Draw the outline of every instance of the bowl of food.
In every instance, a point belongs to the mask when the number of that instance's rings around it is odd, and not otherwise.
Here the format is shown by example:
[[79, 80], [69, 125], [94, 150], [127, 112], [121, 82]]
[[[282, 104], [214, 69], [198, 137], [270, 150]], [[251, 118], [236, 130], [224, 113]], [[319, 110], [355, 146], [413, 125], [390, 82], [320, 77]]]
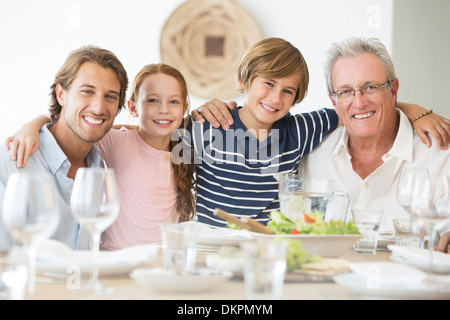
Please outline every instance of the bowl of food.
[[303, 249], [311, 255], [318, 255], [322, 257], [338, 257], [348, 252], [361, 237], [357, 228], [352, 221], [344, 222], [339, 220], [335, 221], [331, 220], [326, 223], [323, 219], [323, 215], [319, 212], [305, 213], [298, 219], [294, 221], [288, 218], [279, 211], [272, 211], [270, 215], [270, 220], [266, 226], [273, 231], [273, 234], [252, 233], [255, 238], [274, 238], [300, 241]]

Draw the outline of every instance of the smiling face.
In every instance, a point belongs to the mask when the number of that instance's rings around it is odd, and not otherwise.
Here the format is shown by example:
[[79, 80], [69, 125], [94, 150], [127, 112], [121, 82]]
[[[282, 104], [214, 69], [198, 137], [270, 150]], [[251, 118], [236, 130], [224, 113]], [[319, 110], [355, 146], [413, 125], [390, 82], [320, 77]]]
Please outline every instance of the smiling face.
[[129, 100], [129, 110], [134, 116], [139, 117], [139, 132], [141, 136], [147, 143], [155, 148], [162, 150], [169, 150], [172, 132], [180, 127], [185, 111], [186, 113], [187, 106], [182, 96], [181, 86], [176, 78], [163, 73], [157, 73], [147, 76], [143, 81], [139, 88], [135, 102]]
[[110, 130], [112, 126], [119, 107], [120, 83], [116, 74], [112, 69], [105, 68], [95, 63], [85, 62], [79, 69], [76, 77], [68, 89], [64, 90], [61, 85], [57, 85], [56, 89], [56, 93], [58, 101], [62, 107], [60, 119], [55, 125], [58, 129], [63, 131], [65, 136], [74, 137], [88, 144], [88, 145], [98, 141]]
[[[355, 91], [355, 95], [353, 100], [347, 103], [342, 103], [338, 100], [337, 102], [330, 97], [340, 118], [348, 131], [350, 135], [351, 139], [385, 139], [388, 134], [396, 133], [394, 129], [397, 122], [397, 115], [395, 107], [398, 88], [398, 80], [394, 80], [390, 86], [380, 89], [378, 93], [370, 97], [364, 96], [359, 91]], [[372, 84], [384, 84], [388, 79], [385, 70], [377, 57], [371, 54], [365, 54], [355, 57], [339, 58], [336, 62], [333, 69], [331, 79], [332, 86], [334, 91], [344, 90], [349, 88], [358, 89], [365, 85]]]
[[282, 78], [270, 79], [259, 76], [255, 77], [247, 89], [242, 88], [245, 92], [245, 99], [244, 108], [239, 110], [239, 115], [241, 120], [248, 129], [258, 130], [263, 129], [270, 130], [274, 122], [285, 116], [289, 111], [293, 104], [300, 82], [298, 73]]

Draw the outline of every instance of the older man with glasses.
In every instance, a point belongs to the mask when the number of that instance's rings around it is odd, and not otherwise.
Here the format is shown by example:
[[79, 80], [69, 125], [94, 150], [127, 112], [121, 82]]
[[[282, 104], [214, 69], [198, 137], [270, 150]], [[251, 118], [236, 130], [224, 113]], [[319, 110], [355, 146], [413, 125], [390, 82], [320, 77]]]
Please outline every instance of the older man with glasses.
[[[431, 178], [450, 169], [450, 154], [447, 148], [440, 148], [434, 140], [428, 149], [410, 124], [432, 111], [428, 111], [411, 122], [396, 106], [399, 84], [392, 61], [384, 45], [377, 39], [351, 38], [335, 44], [329, 49], [325, 66], [325, 75], [330, 98], [344, 126], [337, 129], [323, 140], [319, 147], [302, 160], [299, 172], [307, 177], [333, 179], [336, 183], [336, 189], [349, 193], [350, 199], [350, 208], [367, 209], [381, 209], [385, 212], [381, 226], [393, 230], [392, 220], [396, 218], [409, 218], [409, 214], [401, 207], [396, 198], [396, 191], [402, 167], [417, 167], [428, 168]], [[441, 236], [440, 250], [445, 252], [449, 236]], [[443, 228], [441, 234], [449, 229]]]

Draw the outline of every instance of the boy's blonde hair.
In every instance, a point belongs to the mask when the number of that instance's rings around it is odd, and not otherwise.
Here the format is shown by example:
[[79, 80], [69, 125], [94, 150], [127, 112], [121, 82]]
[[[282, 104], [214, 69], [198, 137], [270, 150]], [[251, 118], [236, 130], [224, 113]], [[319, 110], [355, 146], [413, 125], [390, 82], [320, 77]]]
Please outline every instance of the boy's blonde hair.
[[245, 89], [249, 89], [248, 88], [256, 76], [267, 78], [282, 78], [290, 76], [295, 73], [299, 73], [299, 86], [293, 104], [294, 105], [301, 102], [306, 95], [309, 82], [309, 74], [306, 62], [300, 51], [290, 43], [285, 40], [278, 38], [266, 38], [254, 44], [247, 52], [244, 56], [239, 65], [236, 74], [238, 82], [242, 84]]

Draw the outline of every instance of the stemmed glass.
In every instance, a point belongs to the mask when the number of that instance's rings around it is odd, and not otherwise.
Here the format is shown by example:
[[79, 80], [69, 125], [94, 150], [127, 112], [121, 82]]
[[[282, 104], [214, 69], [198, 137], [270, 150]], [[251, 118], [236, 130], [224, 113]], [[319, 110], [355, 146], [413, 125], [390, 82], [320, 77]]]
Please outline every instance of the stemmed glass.
[[[446, 227], [450, 218], [450, 170], [448, 170], [440, 176], [436, 178], [436, 182], [434, 195], [433, 200], [433, 209], [432, 215], [426, 217], [427, 220], [434, 225], [434, 234], [437, 235], [438, 231], [442, 227]], [[432, 254], [433, 246], [430, 246], [430, 254], [432, 260]], [[430, 273], [432, 266], [432, 261], [431, 259], [430, 264]]]
[[28, 299], [33, 299], [35, 290], [36, 258], [36, 251], [39, 241], [50, 238], [55, 231], [59, 223], [59, 207], [55, 196], [56, 192], [52, 175], [46, 172], [28, 172], [22, 171], [11, 174], [8, 180], [3, 205], [3, 221], [12, 238], [26, 250], [28, 259], [28, 287], [27, 293]]
[[114, 222], [118, 215], [120, 209], [118, 192], [114, 172], [112, 169], [100, 168], [81, 168], [77, 170], [71, 197], [71, 207], [73, 215], [80, 225], [89, 231], [92, 235], [92, 249], [93, 261], [91, 278], [86, 289], [95, 293], [111, 293], [114, 289], [104, 286], [99, 280], [99, 246], [101, 233]]
[[[426, 168], [417, 168], [409, 167], [402, 169], [402, 173], [397, 190], [397, 198], [399, 202], [411, 215], [411, 219], [415, 219], [419, 224], [423, 226], [428, 236], [428, 246], [430, 254], [429, 269], [429, 274], [432, 275], [433, 271], [433, 256], [435, 235], [437, 235], [437, 227], [443, 220], [447, 219], [446, 214], [442, 208], [442, 197], [437, 194], [442, 194], [443, 184], [439, 183], [434, 186]], [[435, 209], [439, 206], [439, 210]]]
[[397, 198], [400, 204], [411, 216], [413, 218], [431, 210], [433, 194], [430, 176], [426, 168], [404, 167], [402, 170], [397, 189]]

